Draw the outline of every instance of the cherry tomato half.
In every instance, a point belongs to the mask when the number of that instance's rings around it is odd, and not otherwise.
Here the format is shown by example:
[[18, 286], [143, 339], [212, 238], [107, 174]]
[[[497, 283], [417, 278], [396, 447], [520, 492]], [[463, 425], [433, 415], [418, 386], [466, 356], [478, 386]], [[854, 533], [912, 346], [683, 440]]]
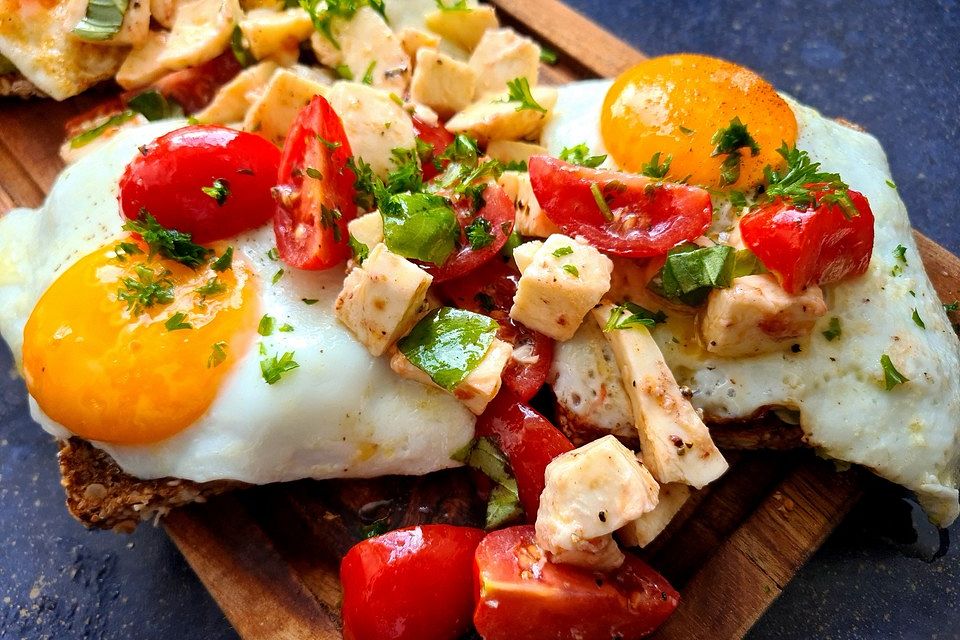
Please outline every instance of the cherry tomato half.
[[[860, 193], [850, 190], [849, 195], [859, 215], [848, 217], [840, 205], [815, 203], [812, 208], [802, 209], [788, 201], [778, 200], [744, 216], [740, 223], [740, 231], [745, 244], [778, 279], [788, 293], [798, 293], [811, 284], [825, 284], [864, 274], [869, 264], [874, 242], [874, 218], [867, 199]], [[818, 199], [825, 194], [817, 194]]]
[[[640, 175], [588, 168], [566, 163], [551, 156], [532, 156], [528, 163], [533, 190], [541, 207], [549, 219], [571, 236], [583, 236], [592, 246], [609, 253], [631, 257], [649, 257], [664, 254], [678, 243], [697, 238], [706, 230], [712, 220], [712, 207], [709, 193], [702, 188], [667, 182], [658, 182]], [[598, 203], [598, 197], [603, 198], [609, 211], [607, 215]]]
[[162, 226], [191, 234], [194, 241], [201, 243], [231, 237], [264, 224], [273, 215], [274, 207], [271, 191], [280, 158], [279, 150], [260, 136], [214, 125], [194, 125], [175, 130], [142, 147], [141, 152], [127, 167], [119, 183], [119, 201], [124, 217], [137, 220], [143, 208], [153, 215]]
[[432, 151], [428, 158], [422, 158], [422, 165], [423, 179], [427, 182], [441, 172], [434, 163], [433, 159], [440, 156], [453, 141], [455, 137], [441, 124], [431, 125], [422, 120], [419, 116], [413, 115], [412, 120], [416, 134], [422, 141], [431, 145]]
[[356, 217], [355, 190], [355, 173], [346, 165], [352, 153], [340, 119], [323, 96], [316, 96], [300, 112], [289, 132], [283, 150], [275, 195], [277, 199], [274, 227], [279, 255], [284, 262], [299, 268], [316, 270], [330, 268], [345, 261], [350, 256], [347, 223]]
[[485, 534], [478, 529], [448, 525], [423, 525], [394, 531], [356, 544], [343, 558], [340, 569], [343, 592], [342, 614], [345, 640], [454, 640], [468, 631], [473, 607], [472, 569], [475, 550]]
[[674, 611], [680, 596], [666, 580], [638, 558], [628, 554], [622, 567], [609, 574], [597, 573], [573, 566], [546, 562], [542, 550], [536, 545], [533, 525], [502, 529], [488, 534], [476, 550], [475, 579], [477, 603], [474, 615], [474, 626], [484, 640], [606, 640], [613, 638], [635, 640], [651, 633]]

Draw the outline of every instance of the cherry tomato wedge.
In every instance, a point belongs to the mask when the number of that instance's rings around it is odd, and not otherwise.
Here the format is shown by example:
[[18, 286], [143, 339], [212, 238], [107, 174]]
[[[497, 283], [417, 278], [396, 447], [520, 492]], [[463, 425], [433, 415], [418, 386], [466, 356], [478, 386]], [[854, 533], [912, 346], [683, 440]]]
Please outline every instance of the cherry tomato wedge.
[[346, 165], [352, 153], [340, 118], [322, 96], [316, 96], [301, 110], [288, 135], [283, 150], [275, 195], [277, 199], [274, 227], [278, 251], [282, 261], [298, 268], [316, 270], [330, 268], [345, 261], [351, 254], [348, 239], [347, 223], [356, 217], [355, 190], [355, 173]]
[[[464, 196], [451, 196], [461, 229], [459, 248], [440, 266], [431, 266], [427, 269], [437, 283], [463, 275], [477, 268], [497, 256], [512, 232], [515, 220], [514, 204], [499, 185], [489, 184], [482, 193], [483, 205], [478, 211], [474, 212], [472, 199]], [[483, 235], [487, 236], [483, 244], [474, 247], [468, 235], [468, 229], [472, 225], [483, 226]]]
[[154, 83], [153, 87], [167, 98], [176, 101], [188, 115], [200, 110], [210, 103], [220, 88], [234, 77], [242, 70], [242, 66], [230, 50], [197, 66], [173, 72], [164, 76]]
[[535, 522], [540, 500], [545, 484], [544, 474], [546, 466], [557, 456], [574, 449], [569, 439], [544, 417], [506, 390], [501, 390], [477, 421], [475, 434], [493, 438], [498, 447], [508, 458], [518, 485], [519, 497], [529, 523]]
[[554, 344], [552, 339], [511, 319], [509, 313], [516, 292], [519, 273], [509, 262], [498, 256], [477, 269], [459, 278], [445, 282], [442, 287], [442, 294], [457, 307], [491, 316], [500, 323], [498, 338], [514, 345], [518, 357], [510, 359], [502, 375], [503, 384], [522, 402], [528, 401], [538, 392], [545, 382], [553, 360]]
[[194, 125], [175, 130], [142, 147], [141, 151], [127, 167], [120, 180], [118, 197], [123, 215], [129, 219], [137, 219], [143, 209], [153, 215], [162, 226], [191, 234], [194, 241], [201, 243], [231, 237], [264, 224], [272, 217], [274, 208], [271, 190], [281, 155], [275, 146], [256, 135], [214, 125]]
[[860, 193], [850, 190], [849, 195], [858, 213], [850, 218], [838, 204], [819, 203], [819, 199], [823, 194], [817, 194], [817, 200], [811, 208], [801, 209], [788, 201], [778, 200], [744, 216], [740, 223], [740, 231], [745, 244], [778, 279], [788, 293], [798, 293], [811, 284], [825, 284], [864, 274], [869, 264], [874, 242], [874, 218], [867, 199]]
[[[592, 246], [609, 253], [636, 258], [662, 255], [679, 243], [697, 238], [706, 230], [712, 220], [712, 207], [709, 193], [702, 188], [667, 182], [659, 182], [634, 174], [588, 168], [570, 164], [548, 156], [532, 156], [528, 163], [533, 190], [541, 207], [549, 219], [571, 236], [583, 236]], [[597, 197], [603, 197], [608, 212], [601, 208]]]
[[666, 580], [638, 558], [628, 554], [623, 566], [609, 574], [598, 573], [572, 566], [546, 562], [535, 541], [534, 526], [526, 525], [501, 530], [488, 534], [476, 551], [475, 584], [477, 599], [474, 620], [475, 629], [486, 640], [609, 640], [613, 638], [635, 640], [651, 633], [668, 618], [679, 602], [679, 595]]
[[343, 593], [342, 617], [345, 640], [454, 640], [468, 631], [473, 607], [472, 569], [475, 550], [485, 534], [478, 529], [448, 525], [423, 525], [394, 531], [361, 542], [351, 548], [342, 561], [340, 571]]
[[430, 125], [415, 114], [412, 119], [416, 135], [424, 142], [431, 145], [432, 151], [429, 157], [421, 158], [423, 177], [424, 181], [432, 179], [441, 172], [434, 163], [433, 159], [440, 156], [453, 141], [455, 137], [441, 124]]

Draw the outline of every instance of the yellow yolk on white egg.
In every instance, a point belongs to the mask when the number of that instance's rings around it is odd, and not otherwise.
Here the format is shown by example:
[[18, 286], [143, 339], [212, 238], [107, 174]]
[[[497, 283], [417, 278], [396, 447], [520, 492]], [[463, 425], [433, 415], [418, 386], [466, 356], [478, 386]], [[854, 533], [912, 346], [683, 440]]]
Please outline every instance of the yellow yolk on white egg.
[[114, 243], [84, 257], [64, 272], [45, 292], [27, 322], [24, 332], [23, 367], [28, 389], [46, 415], [79, 436], [98, 441], [122, 444], [141, 444], [160, 441], [188, 427], [204, 414], [217, 396], [222, 383], [238, 356], [248, 349], [256, 332], [259, 308], [256, 282], [242, 260], [234, 260], [231, 268], [218, 273], [205, 266], [194, 270], [173, 261], [143, 254], [117, 257]]
[[[602, 139], [614, 162], [622, 169], [639, 173], [656, 153], [661, 153], [660, 162], [671, 159], [668, 177], [677, 181], [686, 177], [691, 184], [748, 188], [762, 182], [764, 166], [782, 167], [784, 160], [775, 150], [784, 142], [794, 146], [797, 135], [797, 122], [792, 110], [771, 85], [754, 72], [730, 62], [701, 55], [679, 54], [649, 59], [631, 68], [618, 77], [606, 95], [600, 121]], [[739, 118], [759, 146], [759, 153], [754, 156], [749, 148], [741, 149], [740, 176], [731, 186], [721, 182], [721, 166], [728, 156], [714, 153], [718, 145], [712, 140], [718, 130], [728, 127], [734, 118]]]

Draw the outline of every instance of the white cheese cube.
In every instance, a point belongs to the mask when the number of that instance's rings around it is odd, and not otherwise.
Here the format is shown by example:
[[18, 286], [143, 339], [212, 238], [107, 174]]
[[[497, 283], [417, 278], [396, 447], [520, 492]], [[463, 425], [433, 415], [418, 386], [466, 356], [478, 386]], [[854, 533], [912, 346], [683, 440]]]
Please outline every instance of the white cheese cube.
[[383, 220], [379, 211], [374, 211], [358, 217], [348, 223], [348, 233], [354, 238], [361, 243], [372, 249], [378, 244], [383, 242], [384, 237], [383, 230]]
[[471, 104], [477, 80], [477, 76], [470, 66], [458, 61], [447, 55], [430, 48], [422, 48], [417, 53], [415, 66], [410, 89], [412, 101], [431, 107], [440, 117], [447, 117]]
[[[452, 394], [476, 415], [482, 414], [488, 404], [499, 392], [502, 382], [502, 373], [512, 354], [512, 346], [508, 343], [495, 338], [487, 352], [474, 369], [452, 390]], [[442, 390], [442, 388], [433, 381], [428, 374], [410, 362], [403, 353], [396, 349], [391, 358], [390, 366], [398, 375]]]
[[173, 25], [166, 48], [158, 58], [158, 63], [170, 69], [177, 69], [199, 65], [216, 57], [228, 47], [233, 30], [241, 13], [238, 0], [186, 0], [178, 5]]
[[116, 74], [116, 81], [125, 89], [130, 90], [144, 87], [156, 81], [169, 72], [168, 68], [157, 61], [167, 46], [169, 33], [164, 31], [150, 31], [140, 46], [133, 48], [124, 60]]
[[380, 356], [401, 337], [406, 334], [427, 311], [426, 294], [433, 277], [411, 262], [389, 251], [384, 244], [378, 244], [372, 248], [362, 267], [353, 269], [345, 279], [343, 287], [335, 303], [335, 315], [374, 356]]
[[411, 70], [411, 60], [400, 40], [380, 14], [370, 7], [366, 6], [359, 9], [350, 20], [334, 19], [331, 29], [336, 45], [323, 34], [315, 33], [311, 38], [311, 45], [320, 63], [329, 67], [343, 66], [356, 82], [360, 82], [369, 70], [372, 85], [400, 95], [405, 93]]
[[253, 102], [258, 96], [259, 90], [265, 87], [276, 70], [278, 65], [270, 61], [264, 61], [241, 71], [238, 75], [222, 87], [207, 106], [193, 116], [202, 123], [225, 123], [242, 121]]
[[532, 155], [540, 155], [548, 153], [548, 149], [538, 144], [509, 140], [491, 140], [488, 144], [486, 150], [486, 154], [493, 159], [503, 162], [527, 162]]
[[533, 98], [546, 112], [542, 112], [534, 109], [517, 109], [519, 102], [509, 102], [507, 92], [487, 94], [452, 117], [446, 124], [447, 129], [454, 133], [468, 133], [476, 138], [482, 143], [492, 139], [505, 139], [510, 140], [537, 139], [550, 116], [558, 98], [556, 89], [549, 87], [535, 87], [530, 90]]
[[596, 540], [609, 535], [657, 507], [659, 487], [651, 474], [641, 465], [636, 456], [613, 436], [608, 435], [572, 451], [562, 454], [549, 463], [545, 471], [545, 485], [536, 519], [536, 533], [538, 544], [552, 554], [567, 551], [596, 554], [598, 545], [602, 550], [607, 544]]
[[477, 46], [486, 30], [496, 28], [499, 24], [493, 7], [487, 6], [479, 6], [453, 11], [438, 10], [425, 15], [425, 23], [428, 28], [462, 49], [470, 52]]
[[[728, 466], [697, 411], [682, 393], [659, 348], [646, 327], [638, 326], [627, 329], [616, 329], [603, 333], [612, 346], [626, 392], [632, 407], [644, 457], [644, 463], [658, 481], [663, 484], [678, 482], [701, 488], [724, 473]], [[602, 328], [606, 325], [613, 307], [609, 303], [594, 308], [595, 319]]]
[[623, 545], [630, 547], [645, 547], [659, 535], [673, 519], [687, 501], [691, 494], [691, 490], [687, 485], [675, 483], [661, 485], [658, 497], [659, 501], [655, 508], [618, 530], [617, 537]]
[[308, 13], [301, 8], [292, 8], [279, 12], [269, 9], [256, 9], [250, 12], [240, 20], [239, 26], [254, 57], [260, 61], [280, 51], [291, 51], [299, 53], [299, 46], [301, 42], [308, 39], [314, 31], [313, 23]]
[[260, 96], [256, 100], [247, 112], [243, 124], [243, 130], [258, 133], [278, 146], [282, 146], [288, 132], [301, 109], [307, 105], [314, 96], [326, 94], [330, 90], [327, 86], [286, 69], [279, 69], [274, 74]]
[[376, 174], [383, 178], [394, 168], [392, 150], [396, 148], [409, 149], [415, 147], [415, 133], [410, 114], [393, 100], [389, 92], [355, 82], [337, 82], [330, 89], [327, 98], [336, 113], [340, 116], [353, 153], [368, 163]]
[[560, 342], [573, 336], [587, 312], [597, 304], [609, 288], [613, 262], [593, 247], [559, 234], [554, 234], [548, 238], [536, 252], [532, 260], [522, 272], [510, 314], [511, 318]]
[[813, 284], [799, 294], [788, 294], [772, 274], [763, 274], [736, 278], [730, 288], [712, 290], [700, 322], [700, 330], [704, 346], [709, 352], [726, 357], [747, 357], [786, 349], [798, 340], [809, 336], [818, 318], [824, 315], [827, 310], [821, 289]]
[[436, 48], [440, 43], [440, 37], [436, 35], [414, 27], [406, 27], [401, 29], [396, 33], [404, 50], [411, 59], [415, 59], [418, 52], [421, 48]]
[[514, 230], [523, 236], [527, 236], [547, 238], [551, 235], [561, 233], [560, 228], [549, 219], [540, 207], [532, 188], [529, 172], [506, 171], [501, 174], [498, 182], [508, 196], [514, 201], [516, 213]]
[[537, 84], [540, 61], [540, 47], [530, 39], [519, 35], [512, 29], [490, 29], [485, 32], [470, 57], [469, 64], [478, 76], [477, 95], [482, 95], [489, 92], [503, 92], [508, 82], [516, 78], [522, 77], [527, 79], [531, 88]]
[[169, 29], [173, 26], [177, 4], [177, 0], [150, 0], [149, 2], [151, 15], [155, 21], [162, 26]]
[[342, 63], [343, 57], [343, 52], [323, 34], [316, 32], [311, 35], [310, 40], [311, 47], [319, 63], [326, 67], [333, 68]]
[[526, 270], [533, 261], [536, 254], [543, 245], [543, 241], [528, 241], [516, 247], [513, 252], [513, 257], [516, 265], [521, 274]]

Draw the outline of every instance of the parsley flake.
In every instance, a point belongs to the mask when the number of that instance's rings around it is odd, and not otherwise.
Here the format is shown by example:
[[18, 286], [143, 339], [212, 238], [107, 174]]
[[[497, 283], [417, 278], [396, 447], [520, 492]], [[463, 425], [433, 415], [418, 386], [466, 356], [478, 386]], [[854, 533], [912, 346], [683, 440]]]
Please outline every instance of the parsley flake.
[[637, 304], [628, 301], [614, 307], [603, 330], [607, 332], [614, 330], [622, 330], [640, 326], [651, 328], [657, 324], [665, 322], [668, 317], [661, 311], [653, 312]]
[[607, 156], [603, 155], [590, 156], [590, 149], [584, 142], [571, 147], [565, 147], [560, 154], [560, 159], [569, 163], [590, 168], [596, 168], [606, 160]]
[[465, 0], [453, 0], [451, 4], [447, 4], [442, 0], [435, 0], [437, 8], [443, 11], [465, 11], [469, 10]]
[[898, 371], [887, 354], [881, 356], [880, 362], [884, 375], [884, 382], [885, 390], [889, 391], [900, 384], [904, 384], [910, 380]]
[[142, 254], [143, 252], [136, 243], [128, 242], [119, 242], [114, 249], [115, 259], [121, 262], [125, 262], [127, 257], [133, 255]]
[[118, 292], [118, 300], [125, 302], [128, 310], [135, 315], [140, 315], [144, 310], [157, 304], [170, 304], [174, 298], [174, 282], [168, 277], [172, 274], [169, 270], [163, 269], [158, 272], [144, 265], [135, 266], [136, 278], [128, 276], [121, 279], [122, 288]]
[[202, 299], [220, 294], [226, 291], [227, 286], [220, 282], [218, 277], [214, 276], [208, 280], [205, 284], [196, 288], [195, 291]]
[[919, 314], [918, 309], [914, 308], [912, 316], [913, 321], [916, 325], [922, 329], [925, 329], [925, 324]]
[[531, 92], [528, 79], [524, 77], [519, 77], [507, 82], [508, 90], [508, 98], [507, 102], [519, 102], [516, 111], [527, 110], [531, 110], [543, 113], [547, 112], [534, 98]]
[[564, 246], [558, 248], [552, 252], [552, 255], [559, 258], [568, 255], [572, 254], [574, 252], [572, 247], [568, 246]]
[[193, 242], [191, 234], [164, 228], [157, 221], [146, 209], [141, 209], [140, 214], [137, 220], [129, 220], [123, 225], [123, 229], [140, 235], [149, 248], [151, 258], [158, 253], [164, 257], [171, 259], [191, 268], [195, 268], [204, 263], [213, 251]]
[[177, 312], [168, 319], [165, 323], [165, 328], [170, 331], [193, 329], [193, 325], [189, 322], [185, 322], [186, 314], [182, 312]]
[[613, 214], [599, 186], [595, 183], [591, 183], [590, 189], [595, 201], [605, 220], [610, 221], [614, 220]]
[[960, 301], [955, 300], [954, 302], [947, 304], [943, 304], [944, 311], [948, 313], [960, 311]]
[[225, 341], [218, 341], [212, 345], [212, 351], [207, 363], [208, 368], [213, 368], [218, 366], [224, 362], [227, 356], [226, 352], [227, 344]]
[[372, 85], [374, 78], [373, 74], [377, 63], [376, 60], [372, 60], [366, 70], [361, 82], [366, 85]]
[[552, 65], [556, 64], [558, 60], [557, 53], [551, 49], [540, 44], [540, 61], [545, 64]]
[[276, 320], [268, 314], [264, 314], [261, 319], [258, 325], [258, 333], [262, 336], [267, 337], [273, 334], [275, 328]]
[[294, 331], [294, 327], [290, 324], [286, 323], [279, 327], [278, 331], [285, 333], [292, 332]]
[[848, 193], [849, 188], [837, 173], [820, 172], [820, 163], [811, 161], [806, 151], [799, 150], [784, 143], [776, 152], [786, 160], [787, 166], [782, 172], [773, 170], [769, 165], [764, 169], [766, 183], [765, 196], [767, 200], [781, 198], [792, 201], [796, 206], [809, 207], [818, 202], [826, 204], [838, 204], [848, 219], [860, 215]]
[[216, 201], [219, 206], [223, 206], [231, 193], [228, 182], [224, 179], [218, 178], [213, 181], [213, 185], [209, 187], [202, 187], [201, 191]]
[[223, 254], [214, 261], [211, 265], [211, 269], [216, 272], [222, 272], [232, 267], [232, 261], [234, 250], [232, 245], [225, 250]]
[[641, 169], [641, 174], [652, 179], [662, 180], [667, 174], [672, 161], [672, 155], [668, 155], [662, 163], [660, 162], [661, 152], [655, 152], [651, 158], [650, 162], [644, 164]]
[[283, 375], [295, 369], [299, 368], [299, 364], [294, 360], [294, 352], [286, 352], [279, 356], [275, 355], [269, 355], [264, 347], [261, 343], [260, 352], [263, 357], [260, 361], [260, 366], [263, 379], [268, 384], [272, 385], [279, 381]]
[[578, 268], [572, 264], [564, 264], [561, 268], [566, 272], [573, 277], [578, 278], [580, 276]]
[[479, 250], [491, 244], [494, 240], [494, 236], [491, 232], [492, 225], [489, 220], [481, 216], [477, 216], [469, 225], [465, 227], [465, 234], [473, 250]]
[[348, 236], [348, 243], [351, 249], [354, 259], [358, 265], [362, 265], [369, 255], [369, 246], [361, 242], [350, 233]]
[[826, 340], [831, 342], [842, 336], [842, 330], [839, 317], [832, 317], [829, 322], [828, 327], [822, 334]]
[[318, 299], [314, 299], [302, 298], [301, 301], [305, 304], [309, 306], [311, 306], [315, 304], [319, 301]]
[[274, 274], [271, 281], [272, 285], [273, 285], [277, 284], [284, 275], [284, 269], [281, 268]]
[[728, 156], [721, 165], [721, 184], [726, 185], [734, 184], [740, 178], [740, 169], [742, 156], [741, 149], [748, 148], [752, 156], [758, 155], [760, 148], [756, 141], [748, 131], [746, 126], [738, 116], [732, 119], [727, 127], [719, 129], [711, 139], [711, 143], [716, 145], [710, 157], [722, 155]]

